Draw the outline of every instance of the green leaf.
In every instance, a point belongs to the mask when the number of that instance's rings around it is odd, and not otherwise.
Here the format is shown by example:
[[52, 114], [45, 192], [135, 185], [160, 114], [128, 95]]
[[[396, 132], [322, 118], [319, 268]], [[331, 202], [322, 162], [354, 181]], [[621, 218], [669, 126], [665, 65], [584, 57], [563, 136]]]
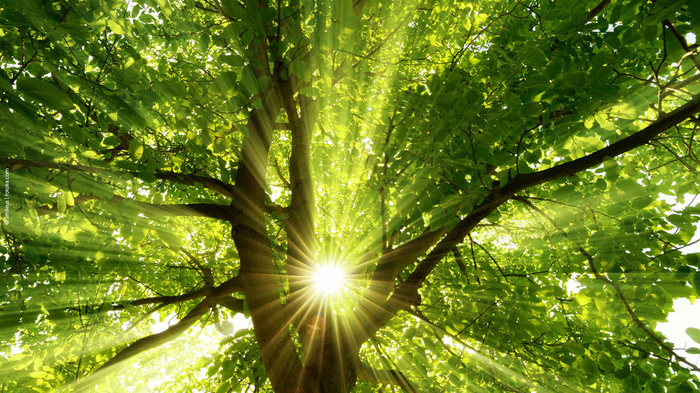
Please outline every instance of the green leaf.
[[57, 197], [57, 212], [60, 214], [64, 213], [66, 209], [66, 199], [64, 195], [63, 194], [59, 194]]
[[681, 280], [688, 276], [691, 272], [691, 269], [687, 266], [680, 266], [676, 271], [674, 275], [674, 276], [677, 280]]
[[132, 245], [139, 245], [145, 238], [148, 234], [149, 230], [141, 220], [138, 220], [133, 229], [130, 241]]
[[416, 206], [418, 199], [415, 194], [412, 193], [405, 196], [398, 201], [397, 205], [397, 209], [400, 214], [404, 216], [412, 211]]
[[176, 252], [180, 250], [181, 244], [180, 238], [176, 235], [170, 230], [166, 228], [156, 228], [156, 232], [160, 238], [166, 245], [170, 249]]
[[44, 104], [54, 109], [59, 110], [72, 109], [74, 105], [69, 96], [61, 91], [60, 92], [54, 84], [35, 78], [20, 78], [17, 82], [17, 91], [25, 94], [40, 101]]
[[343, 20], [344, 18], [352, 16], [353, 0], [338, 0], [333, 2], [331, 8], [332, 12], [331, 14], [333, 19], [338, 20]]
[[237, 19], [244, 16], [245, 11], [237, 1], [233, 0], [225, 0], [220, 3], [226, 15]]
[[221, 323], [222, 331], [227, 334], [232, 334], [234, 330], [234, 326], [231, 322], [227, 321], [221, 321]]
[[233, 67], [241, 67], [245, 64], [243, 58], [239, 56], [233, 55], [223, 55], [219, 56], [219, 61], [230, 65]]
[[251, 332], [247, 329], [240, 329], [236, 331], [234, 335], [234, 339], [236, 339], [247, 335]]
[[68, 242], [76, 242], [77, 240], [77, 235], [82, 232], [80, 229], [75, 229], [71, 230], [68, 230], [60, 233], [62, 234], [60, 235], [62, 239]]
[[684, 5], [684, 1], [663, 1], [658, 3], [651, 9], [647, 18], [645, 18], [643, 23], [646, 25], [655, 25], [659, 24], [666, 19], [670, 17], [675, 13]]
[[439, 228], [445, 224], [446, 220], [446, 212], [442, 207], [438, 206], [433, 209], [429, 214], [429, 226], [431, 231], [435, 230]]
[[690, 347], [686, 349], [686, 352], [689, 354], [700, 354], [700, 348], [694, 347]]
[[700, 329], [699, 329], [691, 327], [686, 329], [686, 334], [694, 341], [699, 344], [700, 344]]
[[521, 113], [525, 116], [531, 116], [540, 115], [542, 111], [542, 106], [538, 103], [533, 102], [529, 102], [522, 107]]
[[530, 46], [526, 46], [523, 55], [524, 59], [527, 63], [531, 64], [536, 67], [540, 67], [546, 65], [548, 61], [546, 56], [543, 51], [536, 47]]
[[168, 81], [153, 82], [153, 88], [158, 91], [162, 92], [174, 98], [178, 98], [182, 99], [186, 98], [187, 94], [186, 88], [183, 84], [178, 81], [171, 80]]
[[241, 81], [250, 94], [253, 95], [257, 94], [260, 90], [259, 88], [259, 84], [255, 75], [253, 71], [250, 67], [244, 67], [242, 73], [242, 77]]
[[44, 371], [36, 371], [29, 374], [30, 377], [36, 379], [42, 379], [48, 376], [48, 373]]
[[230, 383], [227, 381], [223, 383], [222, 384], [216, 391], [216, 393], [224, 393], [230, 391]]
[[112, 31], [113, 32], [118, 35], [123, 35], [124, 31], [120, 24], [117, 21], [110, 19], [107, 22], [109, 26]]
[[308, 69], [308, 65], [300, 59], [296, 59], [290, 63], [289, 69], [291, 73], [297, 76], [304, 81], [310, 81], [310, 74]]
[[676, 387], [675, 392], [678, 393], [693, 393], [698, 391], [690, 385], [691, 384], [686, 381], [685, 381]]
[[644, 187], [638, 183], [630, 179], [620, 179], [616, 184], [618, 188], [626, 193], [636, 196], [644, 194]]
[[212, 92], [220, 94], [224, 94], [233, 89], [235, 89], [236, 85], [237, 76], [235, 72], [223, 72], [213, 80], [212, 85]]
[[136, 161], [140, 160], [143, 155], [144, 150], [144, 146], [138, 141], [134, 139], [132, 139], [129, 145], [129, 154], [131, 158], [135, 161]]
[[608, 119], [607, 114], [606, 114], [602, 112], [596, 112], [594, 116], [595, 116], [595, 119], [602, 128], [606, 130], [614, 130], [615, 128], [615, 124], [609, 120]]
[[209, 357], [203, 356], [199, 358], [198, 358], [194, 365], [195, 369], [200, 369], [212, 363], [213, 359]]

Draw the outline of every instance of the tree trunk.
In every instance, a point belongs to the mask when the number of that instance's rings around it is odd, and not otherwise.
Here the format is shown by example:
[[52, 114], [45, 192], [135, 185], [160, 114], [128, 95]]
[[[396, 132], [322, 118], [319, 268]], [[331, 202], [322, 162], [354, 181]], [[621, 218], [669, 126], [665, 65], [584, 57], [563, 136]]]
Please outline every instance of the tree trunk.
[[318, 316], [312, 328], [307, 329], [308, 336], [304, 346], [306, 361], [304, 369], [304, 376], [315, 393], [349, 393], [357, 382], [357, 373], [355, 361], [357, 354], [352, 351], [348, 344], [352, 340], [345, 318], [341, 319], [331, 313], [323, 312], [319, 314], [329, 317]]

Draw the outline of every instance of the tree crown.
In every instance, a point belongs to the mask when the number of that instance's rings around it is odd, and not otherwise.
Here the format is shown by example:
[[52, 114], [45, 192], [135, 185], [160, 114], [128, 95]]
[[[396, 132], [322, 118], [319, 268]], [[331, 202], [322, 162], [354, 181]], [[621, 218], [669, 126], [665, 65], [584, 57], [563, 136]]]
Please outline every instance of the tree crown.
[[[0, 163], [5, 169], [0, 286], [2, 390], [161, 390], [314, 392], [443, 391], [692, 391], [698, 387], [697, 367], [654, 329], [672, 310], [673, 299], [697, 297], [700, 285], [700, 259], [683, 250], [693, 237], [700, 210], [692, 205], [675, 211], [663, 196], [698, 195], [698, 128], [700, 64], [694, 37], [700, 24], [700, 3], [691, 0], [575, 1], [190, 0], [24, 2], [6, 1], [0, 8]], [[330, 266], [342, 271], [319, 279], [343, 281], [340, 290], [325, 290], [314, 284], [315, 273]], [[249, 329], [231, 323], [238, 314], [250, 319]], [[169, 317], [168, 327], [154, 333], [152, 324]], [[700, 343], [697, 329], [687, 333]], [[566, 288], [577, 281], [580, 291]]]

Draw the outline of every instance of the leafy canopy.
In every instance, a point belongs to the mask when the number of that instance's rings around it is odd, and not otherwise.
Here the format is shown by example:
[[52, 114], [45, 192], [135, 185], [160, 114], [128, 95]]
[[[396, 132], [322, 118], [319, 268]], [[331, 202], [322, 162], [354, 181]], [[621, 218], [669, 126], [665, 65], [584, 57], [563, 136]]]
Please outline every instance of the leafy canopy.
[[[682, 252], [694, 234], [700, 207], [672, 210], [664, 196], [698, 195], [700, 57], [694, 38], [700, 25], [700, 2], [692, 0], [501, 0], [497, 1], [403, 0], [209, 0], [77, 1], [5, 0], [0, 6], [0, 164], [4, 169], [0, 288], [0, 366], [2, 391], [90, 390], [133, 391], [380, 392], [387, 387], [409, 391], [692, 392], [699, 387], [698, 370], [654, 328], [671, 312], [673, 298], [696, 298], [700, 287], [699, 256]], [[313, 276], [332, 265], [343, 270], [341, 290], [319, 292]], [[689, 337], [700, 343], [698, 329], [688, 329]]]

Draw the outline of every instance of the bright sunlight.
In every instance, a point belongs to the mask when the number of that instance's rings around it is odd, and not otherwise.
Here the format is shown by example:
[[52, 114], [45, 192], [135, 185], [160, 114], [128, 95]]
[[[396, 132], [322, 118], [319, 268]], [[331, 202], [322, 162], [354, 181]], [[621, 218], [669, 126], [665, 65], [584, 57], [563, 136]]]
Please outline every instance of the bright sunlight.
[[324, 265], [314, 272], [314, 284], [318, 291], [328, 294], [336, 293], [341, 289], [345, 282], [344, 271], [337, 266]]

